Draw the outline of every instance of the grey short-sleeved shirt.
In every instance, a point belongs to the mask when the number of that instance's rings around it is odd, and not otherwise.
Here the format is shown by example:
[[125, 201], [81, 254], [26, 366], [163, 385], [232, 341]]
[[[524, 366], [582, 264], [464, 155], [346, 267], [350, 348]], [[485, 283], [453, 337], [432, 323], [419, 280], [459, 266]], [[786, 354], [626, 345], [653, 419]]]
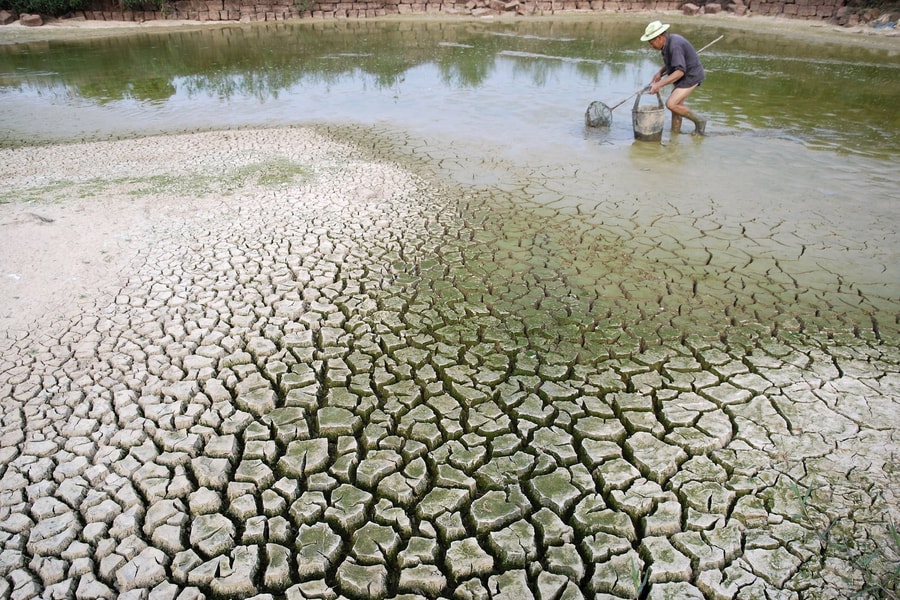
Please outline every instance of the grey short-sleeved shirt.
[[666, 42], [661, 51], [665, 66], [667, 75], [680, 69], [685, 75], [673, 85], [677, 88], [685, 88], [700, 84], [705, 78], [705, 72], [696, 51], [687, 39], [678, 34], [670, 33], [667, 37]]

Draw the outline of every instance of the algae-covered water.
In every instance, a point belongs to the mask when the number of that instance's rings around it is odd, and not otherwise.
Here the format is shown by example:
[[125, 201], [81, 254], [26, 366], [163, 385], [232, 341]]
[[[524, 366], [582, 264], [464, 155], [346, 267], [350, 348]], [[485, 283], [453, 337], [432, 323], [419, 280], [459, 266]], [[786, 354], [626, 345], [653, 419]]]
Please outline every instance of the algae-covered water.
[[[0, 46], [0, 102], [5, 144], [30, 139], [67, 139], [210, 127], [293, 124], [314, 121], [387, 122], [432, 136], [442, 133], [521, 145], [571, 144], [582, 135], [583, 111], [593, 99], [612, 105], [646, 84], [657, 65], [657, 54], [638, 39], [645, 22], [639, 18], [584, 17], [563, 20], [481, 21], [388, 21], [267, 23], [164, 33], [143, 31], [133, 35]], [[842, 44], [839, 32], [832, 40], [793, 36], [776, 31], [747, 32], [717, 20], [677, 21], [674, 27], [701, 47], [721, 35], [725, 37], [704, 52], [703, 60], [710, 77], [691, 102], [712, 118], [711, 133], [718, 135], [757, 135], [795, 140], [806, 147], [890, 158], [900, 150], [896, 135], [900, 121], [895, 99], [900, 95], [900, 52]], [[630, 101], [617, 110], [612, 130], [601, 138], [605, 143], [630, 139]]]

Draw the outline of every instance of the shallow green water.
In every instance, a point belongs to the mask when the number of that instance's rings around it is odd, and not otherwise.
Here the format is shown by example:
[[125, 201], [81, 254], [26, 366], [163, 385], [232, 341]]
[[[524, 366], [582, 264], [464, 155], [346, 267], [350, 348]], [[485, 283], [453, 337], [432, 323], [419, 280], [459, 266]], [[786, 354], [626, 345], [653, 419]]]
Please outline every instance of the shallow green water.
[[[644, 85], [656, 67], [657, 55], [638, 40], [644, 21], [586, 18], [582, 20], [495, 22], [357, 22], [261, 24], [172, 33], [142, 33], [123, 37], [0, 46], [0, 114], [5, 144], [34, 139], [63, 139], [214, 127], [303, 123], [312, 120], [371, 123], [387, 121], [431, 135], [442, 131], [497, 138], [515, 126], [522, 138], [554, 143], [582, 133], [582, 113], [592, 99], [611, 105]], [[897, 132], [900, 128], [900, 56], [867, 49], [786, 39], [771, 33], [754, 34], [696, 23], [675, 26], [699, 47], [721, 35], [726, 37], [703, 54], [710, 78], [694, 96], [693, 105], [712, 116], [711, 132], [795, 137], [805, 145], [889, 158], [900, 150]], [[627, 140], [631, 135], [630, 102], [618, 109], [609, 140]]]

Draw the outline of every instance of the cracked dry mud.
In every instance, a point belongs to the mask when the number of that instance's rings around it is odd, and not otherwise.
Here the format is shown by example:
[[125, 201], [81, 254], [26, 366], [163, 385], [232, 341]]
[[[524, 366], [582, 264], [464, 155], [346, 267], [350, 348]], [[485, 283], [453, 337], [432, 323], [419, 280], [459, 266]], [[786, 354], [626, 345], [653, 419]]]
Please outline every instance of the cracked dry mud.
[[[709, 258], [729, 253], [726, 241], [712, 237], [702, 252], [606, 227], [602, 235], [573, 216], [531, 204], [515, 194], [452, 189], [303, 128], [194, 134], [149, 139], [3, 151], [12, 176], [1, 185], [26, 195], [66, 180], [65, 193], [127, 203], [129, 193], [187, 206], [136, 242], [117, 286], [92, 295], [83, 310], [0, 337], [0, 394], [3, 398], [0, 503], [0, 598], [396, 598], [839, 598], [889, 582], [898, 560], [889, 525], [898, 519], [896, 460], [899, 386], [896, 305], [817, 278], [812, 286], [772, 268], [749, 264], [742, 282], [717, 280]], [[94, 170], [87, 180], [72, 179], [88, 156]]]

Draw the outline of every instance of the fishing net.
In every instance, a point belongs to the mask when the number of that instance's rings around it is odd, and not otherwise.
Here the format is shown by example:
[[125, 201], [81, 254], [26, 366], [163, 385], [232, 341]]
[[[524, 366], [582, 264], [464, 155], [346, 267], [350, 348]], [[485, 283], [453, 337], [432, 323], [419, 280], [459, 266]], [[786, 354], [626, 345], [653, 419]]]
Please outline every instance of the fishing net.
[[585, 114], [585, 122], [588, 127], [607, 127], [611, 124], [612, 116], [612, 110], [604, 103], [597, 101], [592, 101], [588, 107]]

